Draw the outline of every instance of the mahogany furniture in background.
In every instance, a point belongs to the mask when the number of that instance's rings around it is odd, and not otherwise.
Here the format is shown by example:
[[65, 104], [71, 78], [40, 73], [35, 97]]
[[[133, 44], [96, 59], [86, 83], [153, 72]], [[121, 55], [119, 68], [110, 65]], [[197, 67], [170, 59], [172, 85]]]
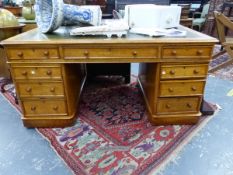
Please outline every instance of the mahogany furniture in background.
[[166, 37], [156, 38], [149, 37], [133, 34], [129, 34], [124, 38], [88, 37], [73, 37], [69, 36], [69, 29], [61, 27], [54, 34], [41, 34], [35, 29], [3, 41], [2, 43], [6, 52], [12, 75], [23, 113], [22, 119], [25, 126], [30, 127], [64, 127], [72, 124], [75, 120], [75, 114], [77, 110], [77, 106], [83, 86], [85, 82], [86, 73], [85, 66], [88, 63], [127, 63], [136, 62], [140, 63], [140, 71], [138, 80], [142, 90], [148, 111], [149, 120], [155, 125], [168, 124], [193, 124], [197, 122], [200, 115], [200, 107], [203, 96], [208, 68], [208, 64], [211, 58], [213, 47], [217, 40], [188, 28], [181, 26], [179, 28], [187, 31], [187, 37], [177, 38]]

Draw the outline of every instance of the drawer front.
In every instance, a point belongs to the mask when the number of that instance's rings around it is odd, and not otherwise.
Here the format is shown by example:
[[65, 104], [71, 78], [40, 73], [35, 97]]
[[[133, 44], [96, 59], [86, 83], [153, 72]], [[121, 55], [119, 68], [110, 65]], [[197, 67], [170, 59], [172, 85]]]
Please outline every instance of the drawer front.
[[44, 48], [37, 48], [33, 49], [25, 48], [14, 48], [10, 49], [7, 49], [7, 54], [9, 59], [57, 59], [59, 58], [58, 49], [56, 48], [48, 48], [50, 49]]
[[100, 48], [86, 48], [63, 48], [63, 52], [65, 60], [66, 59], [89, 59], [87, 58], [94, 59], [99, 59], [108, 58], [106, 59], [113, 58], [157, 58], [158, 56], [158, 49], [156, 48]]
[[11, 67], [11, 72], [15, 80], [16, 79], [54, 79], [61, 80], [61, 67]]
[[160, 83], [160, 97], [173, 96], [187, 96], [198, 95], [202, 95], [204, 91], [205, 81], [163, 81], [161, 82]]
[[37, 83], [17, 83], [18, 90], [20, 95], [20, 97], [32, 97], [51, 96], [55, 96], [64, 97], [64, 91], [62, 82], [39, 82]]
[[187, 78], [192, 77], [190, 78], [206, 77], [208, 70], [208, 65], [206, 64], [201, 64], [199, 65], [165, 65], [161, 66], [161, 71], [160, 75], [161, 79], [171, 79], [178, 78], [176, 79], [183, 78]]
[[67, 109], [66, 104], [64, 100], [35, 100], [31, 101], [22, 101], [22, 104], [25, 112], [25, 116], [42, 115], [67, 115]]
[[160, 114], [164, 114], [181, 113], [186, 113], [195, 112], [199, 112], [200, 102], [200, 97], [179, 97], [175, 98], [159, 98], [157, 106], [157, 113]]
[[212, 48], [210, 47], [198, 47], [192, 46], [194, 47], [189, 47], [183, 48], [185, 47], [180, 48], [176, 47], [178, 48], [173, 47], [169, 48], [163, 48], [162, 55], [163, 58], [188, 58], [186, 59], [193, 58], [201, 58], [210, 59], [211, 54], [212, 52]]

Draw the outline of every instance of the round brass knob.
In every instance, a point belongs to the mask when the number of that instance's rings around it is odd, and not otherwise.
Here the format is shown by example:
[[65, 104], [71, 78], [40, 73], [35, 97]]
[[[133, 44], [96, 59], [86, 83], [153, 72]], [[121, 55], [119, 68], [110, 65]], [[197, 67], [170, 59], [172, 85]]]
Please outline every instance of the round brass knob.
[[27, 87], [26, 90], [27, 92], [31, 92], [32, 90], [32, 88], [31, 87]]
[[89, 56], [89, 52], [86, 50], [85, 49], [84, 54], [87, 58]]
[[192, 91], [196, 91], [198, 89], [194, 86], [191, 87]]
[[166, 108], [169, 109], [171, 108], [171, 105], [170, 104], [166, 104]]
[[31, 111], [35, 111], [36, 110], [36, 106], [32, 106], [31, 109]]
[[175, 73], [174, 69], [173, 71], [172, 69], [170, 72], [171, 75], [174, 75]]
[[53, 109], [53, 110], [57, 111], [58, 110], [58, 106], [54, 106]]
[[53, 88], [50, 88], [50, 92], [55, 92], [55, 87], [51, 87]]
[[27, 71], [23, 71], [22, 74], [22, 75], [26, 76], [27, 75]]
[[171, 54], [175, 56], [177, 53], [177, 51], [176, 50], [172, 50], [171, 53]]
[[52, 71], [51, 70], [47, 70], [46, 74], [48, 75], [52, 75]]
[[23, 52], [19, 52], [16, 54], [20, 57], [22, 57], [23, 56]]
[[197, 50], [197, 55], [202, 55], [203, 54], [203, 50]]
[[137, 56], [137, 51], [134, 51], [132, 52], [133, 56]]
[[198, 74], [200, 72], [198, 70], [194, 69], [193, 72], [194, 74]]
[[44, 55], [47, 56], [49, 55], [49, 51], [44, 51]]
[[168, 88], [169, 93], [170, 92], [174, 92], [173, 88]]
[[193, 106], [189, 103], [187, 103], [187, 107], [190, 108]]

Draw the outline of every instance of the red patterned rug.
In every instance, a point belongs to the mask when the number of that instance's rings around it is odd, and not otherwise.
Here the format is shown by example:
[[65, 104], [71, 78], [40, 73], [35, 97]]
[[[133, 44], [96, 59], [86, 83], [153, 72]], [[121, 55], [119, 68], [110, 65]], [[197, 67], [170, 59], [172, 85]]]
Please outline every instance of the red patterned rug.
[[[123, 84], [117, 79], [97, 79], [94, 84], [87, 85], [84, 89], [77, 115], [77, 120], [74, 126], [65, 128], [37, 128], [38, 132], [49, 141], [52, 147], [72, 170], [76, 174], [80, 175], [103, 174], [120, 175], [157, 173], [161, 171], [168, 162], [172, 160], [183, 146], [188, 143], [191, 139], [213, 116], [202, 116], [198, 124], [194, 125], [180, 125], [158, 126], [153, 126], [148, 122], [146, 109], [137, 83], [133, 83], [128, 85]], [[3, 95], [16, 107], [20, 110], [19, 106], [15, 104], [12, 94], [7, 91]]]

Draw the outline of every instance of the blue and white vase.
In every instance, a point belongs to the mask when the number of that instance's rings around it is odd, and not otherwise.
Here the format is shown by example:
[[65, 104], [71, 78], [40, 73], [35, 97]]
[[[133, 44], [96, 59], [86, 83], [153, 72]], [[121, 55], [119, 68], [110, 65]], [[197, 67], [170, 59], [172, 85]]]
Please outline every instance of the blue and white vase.
[[58, 26], [65, 25], [80, 25], [80, 23], [86, 23], [92, 25], [99, 25], [101, 24], [102, 12], [100, 6], [78, 6], [65, 4], [64, 5], [63, 0], [36, 0], [35, 8], [36, 16], [36, 20], [38, 27], [42, 33], [49, 33], [54, 31], [60, 27]]

